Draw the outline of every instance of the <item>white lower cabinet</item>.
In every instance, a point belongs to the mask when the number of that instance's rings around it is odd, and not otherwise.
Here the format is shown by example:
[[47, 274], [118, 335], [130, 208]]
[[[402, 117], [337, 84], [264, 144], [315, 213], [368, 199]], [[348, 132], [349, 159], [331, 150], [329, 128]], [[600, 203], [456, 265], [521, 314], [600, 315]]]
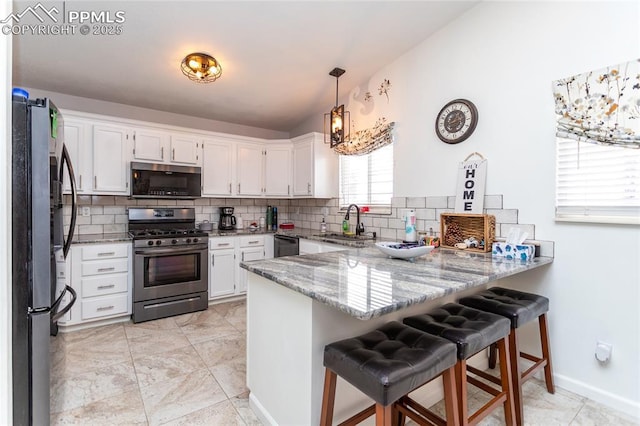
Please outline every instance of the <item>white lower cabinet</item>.
[[209, 299], [213, 299], [246, 293], [247, 271], [240, 267], [240, 262], [265, 259], [265, 235], [244, 235], [240, 236], [209, 237], [209, 260], [210, 264], [209, 285]]
[[131, 315], [132, 309], [132, 272], [131, 243], [121, 243], [74, 245], [71, 251], [71, 285], [76, 292], [78, 298], [65, 322], [61, 322], [61, 325], [73, 325], [100, 319], [108, 319]]
[[257, 260], [261, 260], [265, 258], [264, 243], [265, 240], [264, 235], [251, 235], [247, 236], [239, 236], [238, 255], [238, 293], [246, 293], [247, 289], [247, 278], [248, 270], [239, 267], [239, 263], [241, 262]]
[[209, 281], [209, 299], [213, 299], [221, 297], [233, 295], [236, 291], [236, 241], [237, 237], [211, 237], [209, 240], [209, 262], [210, 266]]
[[265, 259], [273, 259], [274, 257], [274, 235], [272, 234], [265, 234], [264, 237], [264, 247]]

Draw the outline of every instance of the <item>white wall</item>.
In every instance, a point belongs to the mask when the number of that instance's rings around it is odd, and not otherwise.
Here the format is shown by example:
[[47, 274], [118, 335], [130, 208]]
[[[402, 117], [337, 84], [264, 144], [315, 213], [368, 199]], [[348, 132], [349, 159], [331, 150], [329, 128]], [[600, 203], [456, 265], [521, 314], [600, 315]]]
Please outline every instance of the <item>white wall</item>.
[[136, 120], [145, 121], [202, 130], [211, 131], [258, 138], [275, 139], [289, 138], [289, 133], [213, 120], [145, 108], [93, 99], [80, 97], [34, 88], [27, 87], [31, 98], [47, 97], [53, 100], [58, 108]]
[[[0, 354], [0, 424], [12, 424], [11, 396], [12, 383], [10, 378], [11, 364], [11, 325], [12, 321], [11, 298], [11, 259], [10, 255], [11, 239], [6, 237], [11, 234], [11, 217], [10, 213], [11, 199], [11, 169], [10, 165], [11, 151], [11, 139], [10, 135], [11, 123], [10, 116], [11, 94], [11, 36], [0, 35], [0, 56], [7, 65], [0, 70], [0, 130], [0, 171], [1, 175], [0, 180], [0, 235], [4, 236], [0, 240]], [[12, 3], [8, 0], [0, 0], [0, 17], [6, 17], [10, 12]]]
[[[549, 296], [551, 301], [550, 322], [554, 368], [558, 385], [636, 415], [640, 414], [640, 232], [638, 227], [628, 226], [555, 223], [554, 218], [554, 164], [555, 158], [553, 80], [640, 57], [640, 2], [483, 2], [403, 56], [374, 74], [366, 87], [357, 88], [352, 94], [371, 91], [376, 105], [373, 111], [366, 111], [366, 104], [352, 100], [346, 105], [356, 124], [366, 127], [381, 115], [396, 123], [394, 196], [454, 195], [456, 164], [473, 151], [481, 152], [489, 161], [486, 194], [504, 194], [504, 208], [519, 208], [519, 223], [536, 223], [536, 238], [556, 241], [555, 262], [547, 271], [500, 282]], [[433, 129], [436, 115], [445, 102], [459, 97], [472, 100], [479, 109], [479, 124], [471, 138], [459, 145], [447, 145], [439, 141]], [[613, 355], [610, 364], [602, 367], [593, 359], [597, 339], [613, 344]], [[292, 131], [292, 135], [317, 129], [318, 117], [313, 116]], [[390, 103], [378, 95], [377, 88], [384, 78], [391, 80]]]

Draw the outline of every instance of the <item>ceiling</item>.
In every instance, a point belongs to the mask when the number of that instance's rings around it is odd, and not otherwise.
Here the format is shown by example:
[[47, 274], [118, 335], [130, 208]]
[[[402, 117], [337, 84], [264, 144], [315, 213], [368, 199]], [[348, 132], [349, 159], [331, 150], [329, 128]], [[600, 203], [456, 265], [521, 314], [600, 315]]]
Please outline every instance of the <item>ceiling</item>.
[[[335, 79], [328, 74], [336, 65], [347, 71], [339, 80], [342, 95], [363, 82], [381, 68], [475, 5], [477, 1], [444, 1], [194, 1], [158, 1], [96, 2], [80, 1], [42, 2], [47, 8], [55, 5], [68, 16], [69, 11], [125, 11], [121, 35], [80, 35], [78, 28], [74, 35], [14, 35], [13, 80], [16, 85], [262, 128], [287, 132], [317, 112], [330, 109], [335, 103]], [[221, 78], [212, 84], [197, 84], [187, 79], [180, 71], [180, 62], [186, 54], [199, 51], [209, 53], [218, 59], [223, 69]], [[14, 2], [14, 12], [20, 12], [35, 2]], [[24, 14], [21, 24], [33, 18]]]

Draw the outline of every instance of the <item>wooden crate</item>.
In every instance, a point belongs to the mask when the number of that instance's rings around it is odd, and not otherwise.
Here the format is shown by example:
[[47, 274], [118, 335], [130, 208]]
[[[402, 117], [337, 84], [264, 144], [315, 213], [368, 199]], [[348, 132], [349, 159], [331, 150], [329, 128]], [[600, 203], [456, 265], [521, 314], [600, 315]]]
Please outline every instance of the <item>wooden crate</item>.
[[[483, 214], [442, 213], [440, 218], [441, 224], [441, 246], [453, 248], [455, 244], [463, 242], [465, 238], [473, 237], [480, 241], [485, 240], [484, 248], [468, 248], [465, 250], [480, 252], [489, 252], [492, 248], [492, 244], [495, 239], [495, 224], [496, 226], [495, 216]], [[459, 237], [452, 239], [447, 237], [447, 230], [451, 231], [457, 226], [460, 231]]]

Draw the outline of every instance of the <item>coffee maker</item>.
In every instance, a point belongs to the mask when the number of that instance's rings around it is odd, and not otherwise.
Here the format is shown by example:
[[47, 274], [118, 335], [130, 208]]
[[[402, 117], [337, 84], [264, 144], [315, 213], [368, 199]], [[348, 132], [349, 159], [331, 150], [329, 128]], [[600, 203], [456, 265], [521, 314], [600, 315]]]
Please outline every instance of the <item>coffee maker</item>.
[[233, 215], [234, 209], [233, 207], [220, 207], [220, 216], [218, 228], [220, 230], [233, 230], [236, 224], [236, 219]]

